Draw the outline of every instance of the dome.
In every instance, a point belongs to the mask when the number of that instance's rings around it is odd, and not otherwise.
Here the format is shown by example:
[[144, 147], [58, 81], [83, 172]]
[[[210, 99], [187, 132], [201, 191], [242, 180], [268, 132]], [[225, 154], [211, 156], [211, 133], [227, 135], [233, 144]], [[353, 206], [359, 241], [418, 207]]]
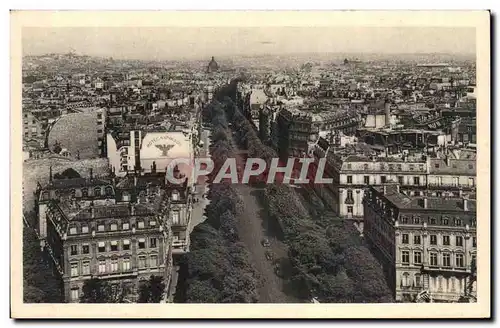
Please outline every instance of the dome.
[[208, 65], [207, 70], [208, 73], [215, 72], [219, 70], [219, 66], [217, 62], [215, 60], [213, 56], [212, 58]]

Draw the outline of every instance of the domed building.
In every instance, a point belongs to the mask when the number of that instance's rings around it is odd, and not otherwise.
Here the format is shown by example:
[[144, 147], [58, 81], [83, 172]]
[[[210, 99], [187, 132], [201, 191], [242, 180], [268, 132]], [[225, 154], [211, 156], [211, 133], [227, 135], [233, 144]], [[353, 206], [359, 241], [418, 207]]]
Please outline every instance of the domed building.
[[219, 70], [219, 66], [217, 62], [215, 60], [213, 56], [207, 67], [207, 73], [213, 73], [218, 71]]

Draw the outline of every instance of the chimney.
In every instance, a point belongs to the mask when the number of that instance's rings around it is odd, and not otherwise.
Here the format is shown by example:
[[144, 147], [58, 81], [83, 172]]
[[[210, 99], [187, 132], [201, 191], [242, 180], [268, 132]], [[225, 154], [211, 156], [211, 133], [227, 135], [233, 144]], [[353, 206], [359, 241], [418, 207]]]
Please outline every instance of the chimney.
[[134, 175], [134, 185], [136, 188], [138, 179], [137, 175]]
[[468, 203], [468, 199], [469, 198], [465, 197], [463, 199], [463, 210], [465, 211], [469, 211]]
[[89, 175], [91, 181], [93, 178], [93, 170], [91, 167], [89, 170]]
[[135, 214], [135, 206], [134, 204], [130, 204], [129, 207], [130, 211], [130, 215], [134, 216]]
[[420, 200], [421, 204], [421, 206], [425, 209], [429, 208], [428, 207], [428, 201], [427, 197], [425, 197]]
[[383, 187], [383, 194], [385, 195], [387, 191], [387, 187], [385, 184]]
[[94, 219], [95, 217], [95, 209], [93, 203], [91, 203], [90, 210], [91, 214], [91, 218]]
[[391, 105], [388, 99], [386, 99], [385, 102], [384, 106], [385, 112], [385, 124], [386, 126], [390, 126], [390, 107]]
[[447, 167], [448, 166], [452, 165], [451, 164], [451, 159], [449, 155], [447, 154], [445, 157]]
[[396, 186], [396, 191], [398, 195], [400, 192], [400, 186], [398, 183]]
[[49, 169], [49, 182], [52, 183], [53, 176], [52, 171], [52, 166], [50, 166]]

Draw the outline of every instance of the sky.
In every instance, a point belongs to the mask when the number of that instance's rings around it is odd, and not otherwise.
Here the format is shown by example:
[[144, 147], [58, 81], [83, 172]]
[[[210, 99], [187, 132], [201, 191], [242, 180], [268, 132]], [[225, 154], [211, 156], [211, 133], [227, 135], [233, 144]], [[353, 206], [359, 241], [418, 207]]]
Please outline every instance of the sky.
[[275, 55], [293, 53], [431, 53], [475, 54], [475, 28], [419, 27], [241, 27], [216, 27], [212, 28], [174, 27], [78, 27], [74, 28], [66, 27], [39, 28], [25, 27], [22, 31], [23, 55], [39, 55], [49, 53], [65, 53], [73, 50], [77, 53], [83, 55], [112, 57], [116, 59], [145, 59], [162, 60], [186, 58], [199, 59], [215, 56], [259, 55], [266, 54]]

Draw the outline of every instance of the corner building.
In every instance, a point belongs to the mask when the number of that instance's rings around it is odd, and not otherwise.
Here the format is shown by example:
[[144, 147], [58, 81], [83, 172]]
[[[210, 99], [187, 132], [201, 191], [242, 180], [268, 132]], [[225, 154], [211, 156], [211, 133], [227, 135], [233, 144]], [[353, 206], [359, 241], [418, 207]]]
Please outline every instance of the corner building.
[[476, 282], [472, 277], [474, 273], [472, 269], [476, 260], [477, 243], [476, 234], [476, 202], [468, 199], [459, 200], [455, 199], [410, 197], [400, 193], [398, 184], [379, 187], [371, 187], [366, 191], [364, 201], [364, 236], [371, 245], [373, 251], [383, 264], [389, 284], [393, 291], [396, 301], [405, 302], [414, 302], [419, 292], [428, 290], [434, 302], [456, 302], [464, 295], [476, 295]]

